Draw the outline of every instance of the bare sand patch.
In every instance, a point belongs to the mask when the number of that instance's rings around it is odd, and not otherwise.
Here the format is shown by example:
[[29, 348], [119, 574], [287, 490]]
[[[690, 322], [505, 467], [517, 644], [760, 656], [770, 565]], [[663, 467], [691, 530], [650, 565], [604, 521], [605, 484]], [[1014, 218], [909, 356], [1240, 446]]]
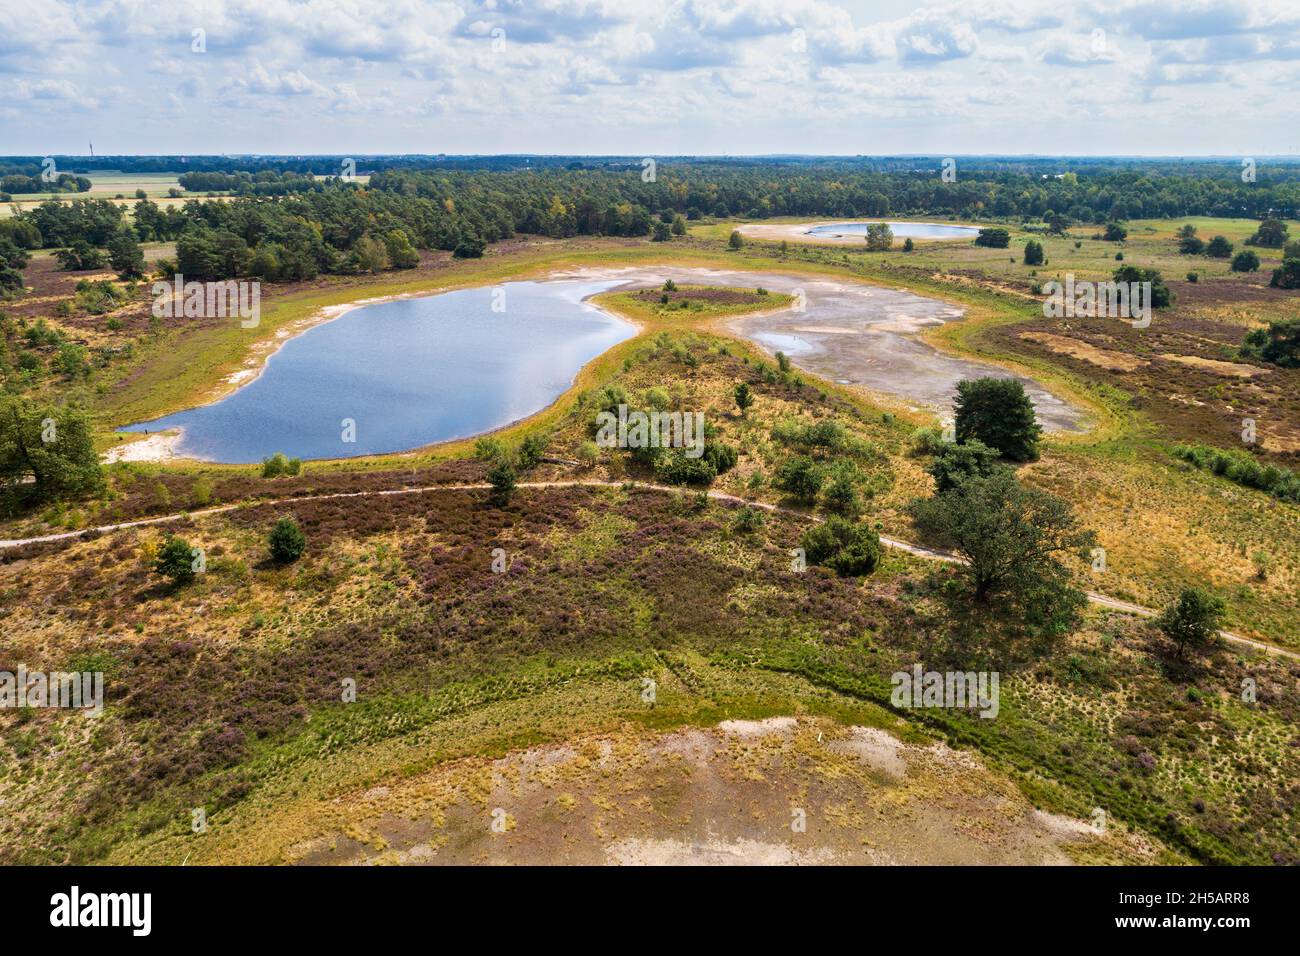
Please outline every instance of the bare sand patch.
[[828, 865], [847, 864], [1069, 864], [1079, 859], [1152, 864], [1160, 855], [1160, 846], [1115, 824], [1099, 833], [1086, 821], [1039, 812], [1009, 778], [987, 766], [977, 754], [938, 744], [909, 744], [880, 728], [848, 727], [823, 719], [782, 716], [656, 733], [635, 728], [526, 749], [497, 759], [467, 758], [338, 797], [312, 817], [319, 830], [288, 851], [289, 862], [360, 864]]
[[742, 838], [729, 842], [712, 839], [702, 842], [690, 842], [683, 840], [629, 839], [618, 840], [607, 849], [608, 863], [619, 865], [715, 866], [758, 865], [826, 865], [837, 861], [834, 853], [823, 848], [801, 849], [782, 844]]
[[1169, 354], [1160, 354], [1160, 358], [1166, 360], [1206, 370], [1222, 376], [1241, 378], [1254, 378], [1269, 374], [1269, 370], [1253, 365], [1209, 359], [1196, 356]]
[[132, 441], [126, 441], [108, 450], [102, 457], [103, 462], [110, 464], [117, 462], [155, 462], [168, 460], [176, 457], [175, 447], [182, 437], [179, 430], [153, 433]]
[[727, 720], [718, 724], [718, 728], [722, 733], [750, 739], [775, 734], [789, 732], [798, 724], [794, 717], [772, 717], [757, 721], [745, 720]]
[[1080, 340], [1045, 332], [1027, 332], [1019, 334], [1019, 338], [1045, 345], [1051, 352], [1067, 355], [1106, 369], [1118, 371], [1130, 371], [1149, 365], [1148, 361], [1126, 353], [1102, 349]]
[[846, 739], [836, 741], [831, 744], [832, 749], [854, 755], [866, 765], [895, 779], [901, 779], [906, 775], [907, 766], [903, 757], [904, 745], [898, 738], [881, 729], [865, 727], [851, 727], [849, 735]]

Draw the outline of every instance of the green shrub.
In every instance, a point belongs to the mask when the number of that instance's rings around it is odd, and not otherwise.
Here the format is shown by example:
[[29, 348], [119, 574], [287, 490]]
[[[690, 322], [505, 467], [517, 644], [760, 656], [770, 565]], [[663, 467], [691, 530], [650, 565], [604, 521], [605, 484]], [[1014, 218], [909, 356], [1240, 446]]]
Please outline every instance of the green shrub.
[[170, 579], [174, 585], [183, 585], [191, 582], [196, 578], [195, 558], [192, 547], [185, 539], [168, 534], [153, 561], [152, 571]]
[[1113, 280], [1118, 283], [1151, 283], [1151, 299], [1150, 304], [1152, 308], [1165, 308], [1173, 305], [1175, 300], [1173, 293], [1169, 290], [1158, 270], [1142, 268], [1137, 266], [1128, 265], [1117, 268], [1113, 273]]
[[213, 482], [207, 476], [200, 476], [193, 484], [191, 490], [191, 500], [193, 505], [197, 507], [207, 507], [211, 502], [213, 490]]
[[534, 434], [525, 438], [521, 444], [516, 455], [516, 466], [521, 471], [529, 470], [541, 463], [547, 444], [547, 439], [541, 435]]
[[909, 449], [909, 453], [915, 456], [937, 454], [950, 443], [944, 440], [941, 429], [932, 427], [923, 427], [915, 430], [912, 435]]
[[824, 481], [824, 474], [821, 468], [808, 456], [793, 456], [779, 466], [773, 483], [778, 489], [786, 492], [796, 499], [807, 502], [815, 501]]
[[1178, 445], [1172, 450], [1175, 457], [1188, 462], [1198, 468], [1241, 484], [1267, 492], [1281, 500], [1300, 502], [1300, 476], [1285, 468], [1275, 465], [1262, 465], [1249, 455], [1239, 451], [1225, 451], [1202, 445]]
[[1000, 228], [981, 228], [973, 243], [978, 246], [994, 248], [1008, 248], [1010, 241], [1010, 235], [1008, 230]]
[[501, 442], [494, 437], [487, 436], [479, 438], [475, 443], [474, 456], [477, 460], [484, 462], [493, 462], [503, 457], [505, 450]]
[[1013, 379], [988, 377], [958, 382], [955, 405], [956, 437], [959, 443], [978, 441], [1013, 461], [1032, 461], [1038, 459], [1038, 445], [1041, 429], [1036, 422], [1034, 407], [1021, 382]]
[[859, 517], [863, 509], [862, 500], [855, 483], [848, 475], [834, 475], [826, 486], [823, 496], [824, 507], [837, 514], [851, 518]]
[[487, 474], [487, 478], [492, 488], [491, 497], [494, 502], [500, 505], [508, 504], [517, 486], [517, 474], [512, 464], [505, 460], [498, 460]]
[[946, 443], [941, 446], [928, 470], [936, 484], [936, 493], [942, 493], [951, 489], [965, 479], [976, 476], [987, 476], [998, 466], [998, 452], [976, 439], [963, 443]]
[[1184, 656], [1187, 649], [1204, 650], [1213, 646], [1217, 641], [1225, 606], [1222, 600], [1199, 588], [1184, 587], [1176, 600], [1156, 618], [1156, 627], [1176, 645], [1180, 657]]
[[262, 478], [274, 478], [284, 476], [297, 476], [301, 470], [301, 460], [297, 458], [289, 458], [281, 452], [277, 452], [262, 461]]
[[738, 450], [732, 446], [718, 441], [707, 441], [703, 455], [703, 458], [709, 462], [717, 475], [724, 474], [735, 466], [738, 460]]
[[271, 559], [278, 563], [287, 564], [296, 560], [303, 554], [306, 544], [306, 537], [298, 525], [292, 518], [282, 517], [276, 522], [268, 536], [268, 546]]
[[1232, 255], [1234, 246], [1225, 236], [1217, 235], [1212, 238], [1206, 247], [1206, 252], [1210, 257], [1217, 258], [1227, 258]]
[[1257, 254], [1250, 250], [1245, 250], [1236, 254], [1233, 258], [1229, 269], [1234, 272], [1249, 272], [1258, 270], [1260, 266], [1260, 260]]
[[734, 387], [733, 396], [736, 405], [742, 416], [746, 414], [749, 408], [753, 406], [754, 402], [753, 392], [748, 384], [744, 382], [740, 382]]
[[660, 453], [655, 457], [653, 466], [657, 480], [670, 484], [691, 485], [709, 485], [714, 481], [718, 473], [715, 466], [707, 454], [697, 458], [689, 458], [680, 450], [657, 449]]
[[879, 564], [882, 552], [878, 533], [868, 525], [849, 521], [838, 517], [831, 517], [824, 522], [813, 526], [806, 531], [801, 540], [807, 561], [812, 564], [827, 567], [842, 576], [861, 576], [871, 574]]
[[1282, 266], [1274, 269], [1270, 281], [1270, 286], [1276, 288], [1295, 289], [1300, 287], [1300, 258], [1289, 257], [1284, 259]]
[[764, 525], [766, 521], [766, 514], [760, 509], [749, 506], [745, 506], [738, 510], [732, 523], [732, 528], [735, 532], [743, 534], [752, 534], [758, 532]]

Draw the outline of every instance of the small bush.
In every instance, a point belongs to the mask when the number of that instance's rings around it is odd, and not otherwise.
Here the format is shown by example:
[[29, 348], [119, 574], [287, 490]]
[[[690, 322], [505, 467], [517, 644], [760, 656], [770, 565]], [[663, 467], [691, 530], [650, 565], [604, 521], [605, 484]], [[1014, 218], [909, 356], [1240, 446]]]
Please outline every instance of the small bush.
[[746, 506], [738, 511], [732, 523], [732, 529], [736, 532], [742, 534], [750, 534], [757, 533], [764, 525], [766, 521], [766, 516], [762, 510], [754, 507]]
[[153, 571], [169, 579], [174, 585], [182, 585], [192, 582], [196, 576], [195, 558], [192, 547], [185, 539], [172, 535], [167, 535], [162, 546], [158, 550], [152, 566]]
[[211, 480], [205, 476], [200, 476], [194, 483], [191, 489], [191, 500], [193, 505], [197, 507], [206, 507], [211, 503], [213, 490], [213, 484]]
[[808, 562], [831, 569], [841, 576], [859, 576], [871, 574], [879, 564], [882, 553], [878, 533], [868, 525], [849, 521], [833, 516], [825, 522], [808, 529], [800, 540]]
[[1160, 631], [1175, 644], [1179, 656], [1183, 657], [1187, 649], [1198, 650], [1210, 649], [1216, 643], [1225, 605], [1222, 600], [1199, 588], [1185, 587], [1181, 591], [1176, 601], [1164, 610], [1155, 621]]
[[296, 560], [303, 554], [306, 544], [306, 537], [298, 525], [292, 518], [282, 517], [276, 522], [268, 536], [268, 546], [271, 559], [278, 563], [287, 564]]
[[1245, 250], [1236, 254], [1233, 258], [1230, 265], [1230, 270], [1234, 272], [1248, 272], [1257, 271], [1260, 266], [1260, 261], [1258, 255], [1254, 252], [1250, 250]]
[[815, 501], [824, 481], [824, 474], [814, 461], [806, 456], [794, 456], [781, 464], [778, 468], [774, 482], [775, 487], [786, 492], [796, 499], [807, 502]]
[[271, 456], [263, 460], [261, 474], [263, 478], [274, 478], [284, 476], [297, 476], [301, 470], [301, 460], [297, 458], [289, 458], [281, 452], [277, 452]]
[[487, 478], [492, 487], [491, 497], [494, 502], [500, 505], [508, 504], [517, 487], [517, 474], [512, 464], [504, 460], [500, 460], [489, 470]]
[[519, 448], [516, 457], [516, 466], [521, 471], [529, 470], [540, 464], [546, 449], [547, 440], [544, 436], [533, 434], [524, 439]]

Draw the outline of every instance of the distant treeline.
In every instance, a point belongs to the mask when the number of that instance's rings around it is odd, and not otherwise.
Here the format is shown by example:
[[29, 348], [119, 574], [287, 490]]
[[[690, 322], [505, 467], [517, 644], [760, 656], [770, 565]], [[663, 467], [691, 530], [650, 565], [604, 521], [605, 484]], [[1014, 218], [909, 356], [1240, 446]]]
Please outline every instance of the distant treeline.
[[15, 165], [0, 165], [0, 196], [60, 192], [84, 192], [89, 190], [92, 184], [90, 179], [67, 172], [59, 173], [54, 181], [48, 182], [42, 178], [43, 167], [38, 163]]
[[279, 196], [311, 190], [316, 187], [318, 181], [309, 173], [300, 173], [292, 171], [263, 170], [258, 172], [241, 171], [237, 172], [185, 172], [178, 177], [179, 186], [190, 192], [231, 192], [237, 195], [260, 196]]
[[[358, 174], [404, 169], [459, 171], [494, 171], [576, 169], [616, 171], [641, 168], [642, 156], [476, 155], [415, 154], [373, 155], [342, 154], [305, 156], [241, 155], [201, 156], [54, 156], [59, 169], [83, 175], [106, 170], [133, 173], [221, 172], [230, 173], [289, 172], [322, 176], [339, 175], [346, 160], [354, 160]], [[1233, 179], [1241, 176], [1243, 160], [1232, 158], [1093, 157], [1005, 156], [956, 156], [959, 175], [979, 173], [1005, 173], [1035, 177], [1050, 176], [1072, 171], [1084, 179], [1115, 173], [1135, 173], [1140, 176]], [[715, 168], [776, 170], [795, 169], [843, 174], [879, 172], [937, 174], [945, 157], [938, 155], [833, 157], [819, 156], [775, 155], [738, 157], [654, 156], [660, 167], [679, 170]], [[1259, 157], [1254, 158], [1260, 183], [1300, 180], [1300, 161], [1294, 157]], [[7, 164], [39, 167], [44, 157], [37, 156], [0, 157], [0, 169]]]
[[1300, 206], [1300, 167], [1288, 178], [1271, 182], [1242, 183], [1239, 167], [1225, 167], [1219, 176], [1170, 176], [1123, 170], [1084, 176], [1075, 172], [1033, 175], [1008, 171], [965, 170], [958, 164], [955, 182], [943, 182], [940, 167], [903, 172], [878, 172], [800, 167], [655, 164], [653, 182], [643, 182], [641, 163], [624, 170], [554, 170], [457, 177], [444, 172], [395, 170], [374, 175], [370, 187], [410, 195], [443, 197], [450, 188], [495, 193], [529, 208], [516, 214], [516, 227], [525, 232], [524, 219], [544, 220], [548, 197], [554, 197], [576, 210], [572, 225], [538, 229], [547, 235], [599, 232], [598, 220], [610, 206], [627, 201], [652, 213], [679, 212], [690, 218], [717, 217], [938, 215], [963, 219], [1043, 219], [1055, 212], [1075, 223], [1198, 215], [1291, 218]]
[[177, 240], [179, 269], [194, 278], [309, 278], [320, 273], [370, 271], [415, 265], [418, 249], [442, 249], [464, 257], [480, 256], [485, 244], [522, 233], [559, 237], [587, 235], [670, 237], [663, 224], [703, 218], [796, 216], [838, 218], [923, 215], [944, 218], [1036, 222], [1044, 219], [1064, 228], [1143, 218], [1214, 216], [1293, 218], [1300, 207], [1300, 168], [1259, 166], [1257, 183], [1242, 182], [1238, 163], [1194, 162], [1181, 174], [1166, 173], [1162, 164], [1138, 162], [1122, 168], [1081, 161], [1078, 169], [1057, 174], [1061, 160], [958, 161], [955, 182], [944, 182], [940, 166], [884, 171], [871, 166], [905, 160], [701, 162], [589, 160], [500, 171], [437, 168], [374, 170], [368, 184], [284, 168], [190, 171], [180, 178], [188, 190], [235, 192], [232, 201], [194, 201], [164, 210], [146, 199], [133, 204], [133, 218], [112, 202], [98, 200], [49, 201], [0, 224], [0, 237], [24, 248], [107, 245], [123, 229], [136, 241]]

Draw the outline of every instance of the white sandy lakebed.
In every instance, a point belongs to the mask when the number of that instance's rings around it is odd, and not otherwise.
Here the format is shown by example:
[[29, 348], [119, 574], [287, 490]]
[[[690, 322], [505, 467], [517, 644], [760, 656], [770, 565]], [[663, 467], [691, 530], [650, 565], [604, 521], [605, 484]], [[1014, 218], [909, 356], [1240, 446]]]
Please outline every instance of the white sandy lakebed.
[[175, 449], [182, 436], [178, 429], [144, 435], [135, 440], [123, 440], [122, 443], [108, 450], [102, 457], [103, 462], [110, 464], [118, 462], [158, 462], [177, 458]]

